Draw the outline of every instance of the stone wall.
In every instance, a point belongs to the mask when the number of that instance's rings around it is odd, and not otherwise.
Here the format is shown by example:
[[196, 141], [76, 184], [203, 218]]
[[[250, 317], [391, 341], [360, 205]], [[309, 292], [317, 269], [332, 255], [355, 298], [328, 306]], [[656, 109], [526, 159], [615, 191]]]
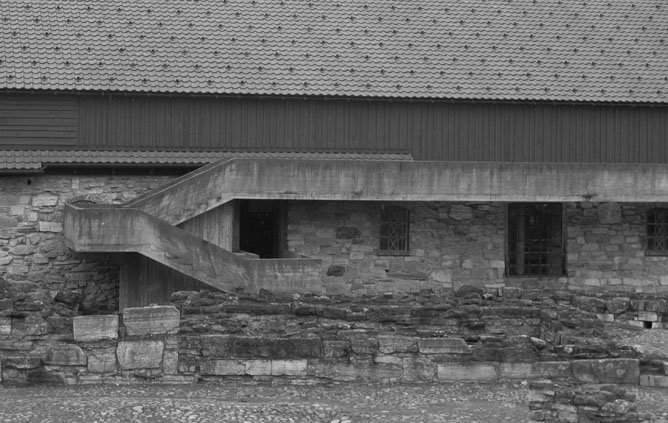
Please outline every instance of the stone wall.
[[84, 200], [102, 203], [121, 203], [167, 182], [172, 177], [144, 176], [106, 176], [40, 175], [36, 176], [3, 176], [0, 180], [0, 278], [4, 279], [5, 291], [29, 293], [42, 290], [52, 295], [59, 291], [68, 291], [83, 295], [82, 307], [91, 312], [116, 310], [118, 299], [118, 269], [113, 256], [104, 254], [75, 254], [66, 248], [62, 234], [62, 208], [67, 201]]
[[[637, 414], [629, 388], [640, 385], [668, 388], [668, 362], [644, 356], [637, 349], [615, 342], [614, 335], [607, 335], [593, 305], [605, 306], [617, 297], [589, 297], [583, 292], [552, 290], [538, 291], [509, 288], [486, 290], [472, 286], [461, 286], [454, 294], [436, 295], [426, 290], [420, 294], [384, 294], [360, 298], [319, 296], [314, 294], [276, 295], [264, 290], [258, 297], [217, 292], [179, 292], [172, 295], [173, 305], [125, 309], [121, 314], [76, 316], [78, 297], [61, 293], [55, 298], [8, 300], [0, 318], [0, 365], [3, 384], [34, 384], [141, 383], [145, 382], [176, 383], [216, 382], [309, 384], [354, 381], [374, 382], [445, 383], [460, 381], [489, 382], [500, 380], [529, 381], [534, 393], [530, 406], [535, 420], [550, 422], [611, 422], [644, 421], [648, 414]], [[631, 298], [627, 307], [641, 298]]]
[[[486, 381], [502, 379], [573, 378], [590, 383], [639, 383], [640, 360], [637, 352], [598, 335], [603, 324], [588, 308], [591, 300], [566, 292], [524, 292], [508, 288], [496, 293], [465, 285], [453, 295], [438, 296], [425, 291], [420, 295], [382, 295], [362, 298], [317, 296], [313, 295], [279, 296], [265, 291], [259, 296], [244, 296], [214, 292], [180, 292], [173, 295], [174, 306], [127, 308], [119, 315], [98, 315], [76, 316], [78, 300], [77, 296], [10, 301], [0, 320], [0, 361], [4, 383], [56, 383], [129, 382], [149, 379], [170, 382], [235, 380], [255, 383], [279, 378], [296, 384], [335, 381], [411, 382]], [[662, 381], [664, 367], [650, 371], [654, 381]], [[602, 372], [611, 365], [615, 372]]]
[[287, 246], [292, 252], [323, 259], [323, 288], [329, 294], [354, 294], [417, 291], [428, 288], [441, 293], [468, 283], [489, 288], [511, 286], [526, 288], [540, 286], [551, 288], [568, 286], [596, 290], [602, 289], [628, 293], [668, 291], [668, 257], [646, 255], [646, 211], [655, 205], [582, 202], [564, 204], [564, 221], [567, 275], [541, 278], [505, 277], [505, 205], [498, 203], [396, 203], [410, 211], [410, 250], [406, 256], [380, 256], [379, 251], [380, 202], [314, 202], [289, 202]]
[[295, 253], [323, 259], [323, 286], [328, 294], [350, 293], [360, 295], [365, 293], [406, 292], [413, 290], [430, 289], [441, 292], [471, 283], [493, 287], [503, 286], [504, 262], [504, 207], [496, 203], [397, 203], [410, 211], [410, 252], [404, 256], [382, 256], [378, 254], [379, 243], [380, 203], [368, 202], [311, 202], [289, 202], [287, 237], [288, 248]]
[[596, 288], [600, 287], [609, 290], [628, 292], [668, 292], [668, 256], [652, 256], [646, 254], [646, 214], [649, 209], [660, 205], [639, 204], [593, 203], [584, 202], [579, 204], [571, 203], [566, 205], [567, 268], [569, 285]]

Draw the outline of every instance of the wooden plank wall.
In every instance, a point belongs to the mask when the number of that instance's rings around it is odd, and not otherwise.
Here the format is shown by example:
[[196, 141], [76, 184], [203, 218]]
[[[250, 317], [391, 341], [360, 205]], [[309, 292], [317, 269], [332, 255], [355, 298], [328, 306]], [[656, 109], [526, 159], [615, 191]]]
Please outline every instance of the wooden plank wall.
[[71, 96], [39, 95], [0, 95], [0, 145], [4, 147], [14, 146], [19, 147], [26, 145], [37, 145], [49, 147], [75, 146], [77, 141], [78, 117], [78, 102], [76, 98]]
[[[104, 149], [183, 150], [190, 149], [209, 150], [383, 152], [411, 152], [416, 160], [536, 162], [652, 163], [668, 163], [668, 106], [649, 106], [454, 101], [426, 101], [318, 99], [294, 99], [247, 97], [226, 98], [183, 96], [81, 95], [38, 95], [0, 94], [0, 111], [16, 110], [0, 120], [0, 145], [66, 146], [74, 143], [81, 148]], [[72, 110], [78, 111], [73, 127]]]
[[179, 291], [196, 291], [205, 290], [216, 291], [217, 289], [202, 283], [155, 261], [136, 253], [126, 253], [122, 262], [119, 273], [119, 312], [128, 307], [139, 307], [154, 304], [169, 304], [171, 293]]
[[417, 160], [536, 162], [561, 162], [668, 163], [668, 149], [665, 141], [668, 136], [668, 107], [522, 103], [440, 102], [253, 98], [137, 97], [82, 97], [81, 118], [81, 143], [96, 148], [176, 148], [279, 151], [340, 151], [344, 152], [395, 151], [411, 152]]

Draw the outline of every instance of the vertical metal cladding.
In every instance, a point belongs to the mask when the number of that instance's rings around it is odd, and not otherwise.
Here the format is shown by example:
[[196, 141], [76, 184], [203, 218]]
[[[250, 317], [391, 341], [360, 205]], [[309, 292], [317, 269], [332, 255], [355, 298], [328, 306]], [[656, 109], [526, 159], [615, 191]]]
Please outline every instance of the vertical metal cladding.
[[[50, 110], [62, 110], [63, 116], [51, 121], [51, 127], [37, 119], [45, 112], [27, 107], [22, 118], [30, 125], [14, 129], [13, 138], [22, 145], [50, 146], [59, 138], [31, 137], [36, 131], [47, 131], [57, 122], [65, 127], [63, 138], [83, 148], [108, 149], [202, 149], [272, 151], [410, 152], [418, 160], [537, 162], [667, 163], [668, 106], [648, 106], [456, 101], [434, 101], [253, 97], [231, 97], [96, 95], [51, 95], [40, 99], [49, 103]], [[7, 109], [8, 99], [15, 102], [19, 95], [0, 95], [0, 104]], [[74, 127], [72, 113], [78, 106], [78, 126]], [[0, 118], [0, 125], [9, 125], [10, 119]]]

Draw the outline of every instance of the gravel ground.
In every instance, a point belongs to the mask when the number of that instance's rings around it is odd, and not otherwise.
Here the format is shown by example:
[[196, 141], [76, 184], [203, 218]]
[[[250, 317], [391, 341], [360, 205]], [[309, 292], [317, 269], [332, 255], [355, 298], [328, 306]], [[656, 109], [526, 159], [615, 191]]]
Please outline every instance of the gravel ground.
[[528, 391], [521, 383], [477, 384], [452, 384], [394, 385], [343, 384], [331, 386], [256, 386], [230, 385], [139, 385], [64, 387], [0, 388], [0, 421], [8, 423], [17, 422], [82, 422], [91, 423], [132, 422], [246, 422], [254, 423], [273, 422], [324, 422], [328, 423], [379, 422], [487, 422], [529, 422], [529, 414], [526, 406]]

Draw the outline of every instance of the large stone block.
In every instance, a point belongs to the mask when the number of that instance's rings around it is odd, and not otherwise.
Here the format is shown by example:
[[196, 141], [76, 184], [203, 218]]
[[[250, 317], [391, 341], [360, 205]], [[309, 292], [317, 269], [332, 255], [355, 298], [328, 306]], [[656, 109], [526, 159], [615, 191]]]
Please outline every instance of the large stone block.
[[51, 347], [45, 351], [44, 362], [47, 364], [56, 365], [79, 366], [85, 366], [87, 363], [87, 357], [84, 351], [76, 345], [72, 344], [62, 344]]
[[12, 327], [12, 318], [10, 317], [0, 317], [0, 335], [10, 335]]
[[272, 374], [272, 362], [269, 360], [249, 360], [245, 362], [245, 374], [253, 376], [268, 376]]
[[417, 352], [417, 339], [413, 337], [398, 336], [392, 335], [379, 335], [377, 338], [379, 351], [386, 354], [410, 352]]
[[376, 338], [369, 338], [368, 336], [362, 337], [356, 336], [350, 338], [351, 350], [356, 354], [375, 354], [378, 350], [378, 342]]
[[566, 378], [572, 375], [571, 362], [510, 362], [506, 363], [499, 363], [498, 368], [500, 379], [525, 379], [548, 378]]
[[245, 362], [238, 360], [211, 360], [202, 362], [200, 366], [201, 375], [213, 375], [226, 376], [245, 375]]
[[115, 372], [117, 368], [116, 353], [116, 347], [108, 347], [106, 348], [93, 349], [88, 351], [88, 364], [87, 368], [89, 372], [96, 373], [108, 373]]
[[444, 363], [437, 366], [437, 376], [439, 381], [493, 381], [498, 379], [497, 370], [495, 365], [490, 363]]
[[331, 358], [335, 359], [342, 358], [347, 356], [350, 350], [350, 344], [348, 341], [336, 340], [323, 340], [323, 350], [325, 358]]
[[308, 367], [306, 360], [271, 360], [271, 374], [275, 376], [306, 376]]
[[163, 354], [163, 360], [162, 367], [165, 374], [178, 374], [178, 359], [179, 353], [175, 350], [165, 350]]
[[425, 354], [471, 354], [470, 348], [463, 339], [459, 338], [420, 338], [418, 341], [418, 348], [420, 353]]
[[340, 363], [319, 363], [315, 365], [315, 377], [339, 381], [358, 381], [381, 382], [390, 382], [402, 380], [403, 375], [403, 369], [395, 366], [381, 366], [377, 365], [369, 366], [357, 366]]
[[149, 340], [138, 340], [136, 341], [121, 341], [118, 345], [116, 353], [118, 361], [122, 369], [132, 369], [155, 368], [159, 368], [163, 357], [164, 345], [161, 341]]
[[92, 315], [90, 316], [78, 316], [73, 318], [73, 327], [74, 339], [77, 341], [95, 341], [105, 339], [117, 339], [119, 323], [118, 315]]
[[64, 223], [60, 222], [40, 221], [38, 225], [39, 225], [39, 231], [42, 232], [50, 232], [59, 233], [63, 231], [63, 224]]
[[[227, 335], [207, 335], [200, 338], [191, 337], [183, 338], [180, 341], [179, 349], [188, 348], [197, 349], [201, 347], [202, 355], [212, 357], [225, 357], [230, 355], [230, 341], [233, 336]], [[184, 339], [191, 340], [188, 346], [184, 346], [183, 343]], [[199, 345], [201, 341], [201, 346]]]
[[599, 359], [597, 360], [574, 360], [572, 366], [573, 376], [581, 381], [589, 383], [639, 384], [639, 360], [635, 359]]
[[170, 334], [178, 332], [180, 320], [180, 314], [177, 308], [172, 306], [153, 306], [149, 307], [127, 308], [123, 310], [123, 323], [127, 330], [127, 334], [131, 336], [136, 335], [140, 336], [154, 334]]
[[[322, 340], [319, 338], [286, 338], [252, 337], [231, 336], [228, 340], [227, 349], [230, 357], [269, 358], [319, 358], [322, 354]], [[205, 346], [203, 342], [203, 351]]]

